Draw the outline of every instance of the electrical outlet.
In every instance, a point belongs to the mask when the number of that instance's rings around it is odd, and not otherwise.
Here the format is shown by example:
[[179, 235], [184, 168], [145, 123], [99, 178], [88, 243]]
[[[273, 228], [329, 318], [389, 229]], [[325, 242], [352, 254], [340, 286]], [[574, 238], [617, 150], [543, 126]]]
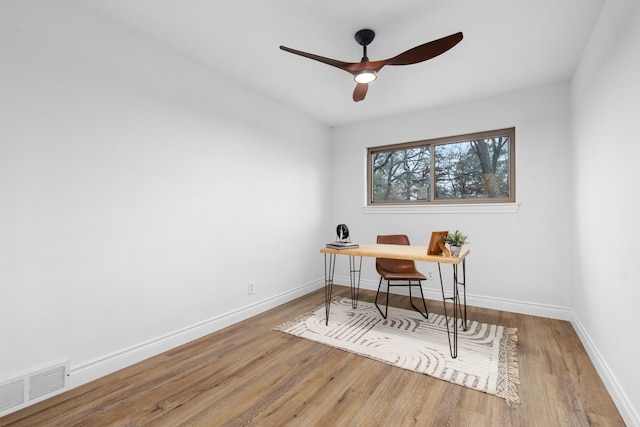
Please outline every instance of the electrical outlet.
[[433, 270], [428, 270], [426, 275], [428, 280], [433, 280]]
[[255, 283], [254, 281], [250, 281], [248, 284], [248, 295], [253, 295], [255, 291], [254, 287]]

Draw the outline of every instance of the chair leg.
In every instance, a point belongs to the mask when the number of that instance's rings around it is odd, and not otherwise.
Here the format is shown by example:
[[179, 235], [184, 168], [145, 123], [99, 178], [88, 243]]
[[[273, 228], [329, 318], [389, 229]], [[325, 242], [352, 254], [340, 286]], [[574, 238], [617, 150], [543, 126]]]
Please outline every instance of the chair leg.
[[421, 285], [421, 281], [418, 281], [418, 286], [420, 290], [422, 300], [424, 308], [424, 313], [414, 305], [412, 298], [411, 289], [414, 285], [409, 280], [409, 286], [410, 302], [412, 307], [418, 312], [426, 319], [428, 319], [428, 311], [426, 303]]
[[[387, 315], [384, 313], [382, 311], [378, 305], [378, 297], [380, 290], [383, 278], [381, 277], [380, 276], [379, 286], [376, 294], [375, 303], [376, 306], [383, 318], [386, 319]], [[388, 293], [389, 289], [387, 289], [387, 311], [388, 309]]]
[[389, 299], [390, 287], [390, 282], [388, 279], [387, 284], [386, 302], [384, 318], [386, 319], [388, 314]]
[[[426, 303], [421, 285], [421, 281], [416, 285], [409, 281], [409, 297], [411, 306], [426, 319], [428, 319], [428, 311]], [[382, 283], [383, 278], [381, 276], [375, 299], [375, 305], [378, 310], [384, 319], [387, 319], [389, 301], [390, 281], [387, 281], [387, 288], [386, 297], [385, 312], [382, 311], [378, 304], [378, 298], [380, 291]], [[424, 313], [417, 307], [414, 304], [411, 290], [414, 285], [419, 287], [424, 308]], [[407, 286], [405, 285], [392, 285], [395, 286]]]

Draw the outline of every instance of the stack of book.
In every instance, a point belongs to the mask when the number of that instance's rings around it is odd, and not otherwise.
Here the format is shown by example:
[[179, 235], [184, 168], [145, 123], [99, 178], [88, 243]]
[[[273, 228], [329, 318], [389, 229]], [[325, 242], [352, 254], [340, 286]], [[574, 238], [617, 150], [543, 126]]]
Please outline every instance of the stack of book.
[[340, 242], [336, 241], [336, 242], [327, 243], [326, 246], [328, 248], [341, 250], [339, 249], [352, 249], [357, 248], [360, 246], [356, 243], [346, 242]]

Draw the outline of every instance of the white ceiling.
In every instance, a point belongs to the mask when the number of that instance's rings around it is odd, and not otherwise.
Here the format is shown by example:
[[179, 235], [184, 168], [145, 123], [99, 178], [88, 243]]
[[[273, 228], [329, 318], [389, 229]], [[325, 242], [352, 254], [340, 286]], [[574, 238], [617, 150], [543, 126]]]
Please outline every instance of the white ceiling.
[[[83, 4], [128, 28], [170, 48], [222, 75], [332, 126], [510, 92], [570, 79], [596, 21], [604, 0], [275, 0], [77, 0]], [[353, 38], [356, 30], [369, 27], [376, 32], [376, 38], [367, 50], [370, 60], [386, 59], [415, 46], [460, 31], [465, 35], [462, 42], [441, 56], [419, 64], [382, 68], [377, 81], [370, 85], [366, 99], [359, 103], [352, 102], [352, 94], [355, 84], [349, 73], [327, 65], [279, 50], [280, 45], [348, 62], [361, 60], [362, 49]]]

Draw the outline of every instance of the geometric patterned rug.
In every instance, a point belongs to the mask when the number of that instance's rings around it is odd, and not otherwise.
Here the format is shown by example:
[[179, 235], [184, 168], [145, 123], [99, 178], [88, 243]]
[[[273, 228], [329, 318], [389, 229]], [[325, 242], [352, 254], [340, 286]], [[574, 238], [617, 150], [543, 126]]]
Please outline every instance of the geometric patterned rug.
[[[274, 328], [280, 331], [399, 367], [503, 398], [510, 404], [520, 402], [518, 395], [519, 374], [517, 356], [517, 329], [468, 321], [468, 331], [458, 329], [458, 357], [453, 359], [450, 354], [445, 316], [432, 313], [425, 319], [415, 311], [389, 307], [387, 320], [383, 319], [374, 304], [360, 301], [356, 309], [352, 308], [351, 300], [347, 298], [334, 299], [331, 305], [329, 324], [325, 325], [325, 305]], [[454, 319], [449, 319], [452, 328]]]

